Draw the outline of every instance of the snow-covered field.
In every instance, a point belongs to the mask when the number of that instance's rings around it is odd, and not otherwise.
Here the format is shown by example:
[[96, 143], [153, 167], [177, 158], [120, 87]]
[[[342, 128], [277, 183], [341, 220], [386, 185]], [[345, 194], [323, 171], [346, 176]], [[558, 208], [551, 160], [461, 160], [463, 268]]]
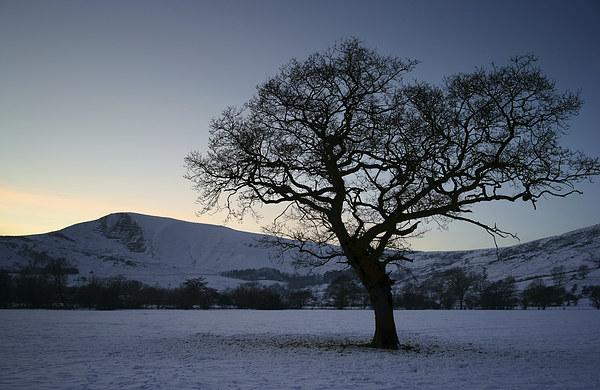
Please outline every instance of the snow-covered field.
[[224, 310], [204, 311], [54, 311], [0, 310], [0, 389], [403, 389], [600, 389], [600, 311], [587, 310], [523, 311], [397, 311], [396, 316], [401, 339], [409, 348], [397, 351], [381, 351], [358, 346], [370, 339], [373, 327], [373, 313], [367, 310], [261, 311]]

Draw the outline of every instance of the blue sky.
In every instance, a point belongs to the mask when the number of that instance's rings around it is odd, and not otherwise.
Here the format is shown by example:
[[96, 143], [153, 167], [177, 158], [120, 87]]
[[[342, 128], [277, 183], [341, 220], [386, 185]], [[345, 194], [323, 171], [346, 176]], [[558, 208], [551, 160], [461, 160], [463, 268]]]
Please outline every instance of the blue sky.
[[[131, 211], [207, 223], [222, 224], [223, 216], [196, 216], [195, 194], [184, 176], [183, 158], [193, 149], [205, 150], [209, 121], [227, 106], [242, 104], [254, 94], [255, 87], [292, 58], [302, 59], [344, 37], [356, 36], [382, 54], [417, 59], [422, 62], [409, 77], [438, 83], [444, 76], [494, 62], [502, 65], [510, 56], [532, 53], [539, 57], [539, 64], [561, 89], [581, 90], [585, 105], [564, 138], [565, 145], [600, 157], [600, 133], [596, 119], [600, 106], [600, 25], [597, 21], [600, 1], [266, 1], [70, 1], [0, 0], [0, 235], [42, 233], [118, 211]], [[480, 219], [516, 233], [523, 242], [600, 223], [599, 183], [580, 185], [583, 195], [540, 201], [535, 212], [529, 204], [490, 204], [474, 209]], [[455, 222], [445, 231], [432, 230], [411, 245], [422, 250], [468, 249], [494, 246], [486, 232]], [[227, 225], [238, 230], [259, 231], [259, 224], [269, 222], [268, 210], [263, 221], [232, 222]], [[514, 243], [511, 239], [500, 242], [501, 246]]]

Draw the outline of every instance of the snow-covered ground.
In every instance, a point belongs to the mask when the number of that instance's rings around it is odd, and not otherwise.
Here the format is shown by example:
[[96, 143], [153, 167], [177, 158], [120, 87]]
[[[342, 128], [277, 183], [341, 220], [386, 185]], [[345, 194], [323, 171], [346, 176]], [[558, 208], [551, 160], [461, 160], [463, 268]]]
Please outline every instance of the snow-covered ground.
[[401, 339], [409, 348], [397, 351], [375, 350], [359, 346], [370, 339], [373, 327], [373, 313], [367, 310], [261, 311], [224, 310], [204, 311], [54, 311], [0, 310], [0, 389], [414, 389], [600, 389], [600, 311], [587, 310], [523, 311], [397, 311], [396, 316]]

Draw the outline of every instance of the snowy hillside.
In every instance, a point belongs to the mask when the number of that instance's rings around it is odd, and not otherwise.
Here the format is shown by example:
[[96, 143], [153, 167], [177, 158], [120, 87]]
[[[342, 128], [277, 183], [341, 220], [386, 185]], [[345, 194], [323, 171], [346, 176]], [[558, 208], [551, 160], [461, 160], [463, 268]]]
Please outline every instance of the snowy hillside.
[[[515, 278], [521, 288], [535, 278], [542, 278], [548, 281], [551, 277], [551, 270], [555, 267], [564, 267], [568, 287], [575, 283], [591, 285], [600, 285], [600, 225], [595, 225], [556, 236], [550, 237], [504, 248], [447, 252], [418, 252], [413, 255], [414, 262], [405, 266], [418, 278], [424, 279], [438, 275], [451, 268], [457, 267], [478, 272], [486, 271], [489, 279], [493, 281], [511, 276]], [[405, 275], [405, 281], [412, 277]]]
[[[218, 275], [224, 271], [242, 269], [276, 268], [282, 272], [308, 274], [311, 269], [296, 269], [285, 259], [279, 262], [272, 259], [275, 250], [259, 245], [261, 235], [238, 231], [225, 227], [180, 221], [172, 219], [129, 213], [116, 213], [96, 220], [75, 225], [56, 232], [38, 235], [14, 237], [0, 237], [0, 268], [16, 269], [18, 266], [36, 262], [42, 252], [54, 258], [65, 257], [81, 271], [76, 279], [81, 282], [93, 276], [101, 277], [119, 275], [149, 284], [175, 287], [186, 279], [204, 276], [213, 288], [222, 289], [240, 284], [241, 280], [228, 278]], [[413, 254], [414, 262], [405, 266], [413, 273], [404, 272], [401, 277], [405, 282], [415, 277], [421, 281], [437, 275], [450, 268], [459, 267], [479, 272], [485, 268], [491, 281], [513, 276], [521, 285], [536, 277], [548, 278], [553, 267], [564, 266], [570, 284], [600, 284], [600, 224], [557, 236], [500, 249], [448, 252], [420, 252]], [[318, 269], [313, 272], [323, 273], [340, 265]], [[582, 283], [581, 266], [587, 266], [588, 270]]]
[[221, 289], [239, 284], [240, 280], [220, 277], [219, 272], [237, 269], [256, 269], [264, 267], [275, 268], [286, 272], [304, 274], [312, 271], [308, 269], [296, 269], [287, 261], [273, 260], [274, 250], [258, 244], [263, 235], [237, 231], [226, 227], [181, 221], [172, 219], [131, 213], [115, 213], [93, 221], [77, 224], [55, 232], [39, 235], [12, 237], [0, 237], [0, 268], [14, 269], [19, 266], [34, 262], [41, 252], [55, 258], [64, 257], [80, 270], [79, 278], [95, 276], [100, 277], [120, 275], [152, 285], [177, 286], [186, 279], [202, 276], [208, 280], [211, 287]]

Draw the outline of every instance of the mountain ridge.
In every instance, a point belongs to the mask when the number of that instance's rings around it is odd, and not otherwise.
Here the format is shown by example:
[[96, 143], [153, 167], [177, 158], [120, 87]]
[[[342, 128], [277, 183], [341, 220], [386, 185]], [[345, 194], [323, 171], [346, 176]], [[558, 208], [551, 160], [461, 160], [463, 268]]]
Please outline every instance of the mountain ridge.
[[[305, 274], [343, 268], [338, 263], [315, 269], [293, 267], [289, 257], [274, 262], [275, 249], [259, 245], [261, 234], [240, 231], [227, 227], [127, 212], [108, 214], [96, 220], [78, 223], [53, 232], [23, 236], [0, 236], [0, 268], [16, 269], [34, 261], [42, 252], [52, 257], [64, 257], [80, 269], [78, 279], [81, 284], [90, 278], [120, 275], [153, 285], [176, 286], [188, 278], [205, 277], [213, 288], [222, 289], [240, 284], [239, 280], [221, 276], [222, 272], [239, 269], [275, 268], [283, 272]], [[458, 267], [479, 272], [484, 269], [492, 282], [512, 275], [520, 284], [536, 278], [549, 279], [552, 267], [563, 266], [573, 285], [580, 280], [582, 266], [588, 266], [587, 284], [600, 284], [600, 223], [565, 233], [507, 247], [457, 251], [412, 252], [413, 263], [405, 263], [396, 275], [400, 285], [416, 277], [422, 280], [434, 277], [453, 267]]]

